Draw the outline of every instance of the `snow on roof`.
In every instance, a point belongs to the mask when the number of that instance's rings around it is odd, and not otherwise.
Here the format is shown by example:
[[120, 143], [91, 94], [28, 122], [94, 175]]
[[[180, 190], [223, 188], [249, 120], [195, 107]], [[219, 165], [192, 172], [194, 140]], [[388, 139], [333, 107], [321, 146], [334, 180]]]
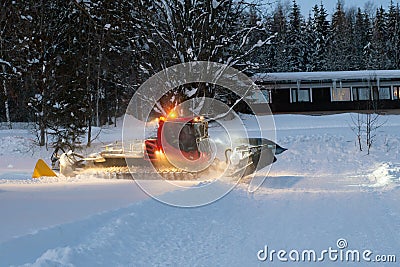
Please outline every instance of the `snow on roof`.
[[400, 70], [365, 70], [361, 71], [341, 71], [319, 72], [292, 72], [270, 73], [257, 73], [252, 76], [253, 81], [297, 81], [308, 80], [306, 81], [315, 80], [368, 80], [387, 79], [391, 79], [395, 78], [400, 79]]

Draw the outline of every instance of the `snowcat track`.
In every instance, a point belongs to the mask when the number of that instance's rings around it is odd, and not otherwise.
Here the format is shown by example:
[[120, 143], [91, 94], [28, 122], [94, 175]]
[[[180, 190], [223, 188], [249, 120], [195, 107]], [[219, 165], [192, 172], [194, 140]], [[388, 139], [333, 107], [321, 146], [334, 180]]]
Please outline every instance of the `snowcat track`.
[[163, 171], [155, 172], [154, 169], [143, 170], [143, 169], [136, 171], [131, 172], [127, 167], [106, 167], [102, 168], [98, 168], [76, 169], [76, 175], [90, 175], [94, 176], [98, 178], [109, 179], [115, 179], [138, 180], [158, 180], [162, 179], [167, 180], [197, 180], [199, 177], [198, 173], [194, 173], [177, 170]]

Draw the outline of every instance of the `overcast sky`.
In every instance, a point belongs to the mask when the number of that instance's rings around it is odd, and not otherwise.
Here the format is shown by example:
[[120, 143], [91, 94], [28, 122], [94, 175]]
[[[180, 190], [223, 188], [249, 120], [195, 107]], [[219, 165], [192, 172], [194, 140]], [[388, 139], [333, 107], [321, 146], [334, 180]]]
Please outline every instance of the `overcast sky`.
[[[373, 0], [375, 1], [367, 0], [343, 0], [345, 4], [345, 9], [346, 9], [353, 6], [357, 7], [361, 7], [363, 10], [365, 5], [368, 2], [372, 3], [373, 6], [374, 4], [374, 10], [378, 7], [382, 5], [386, 10], [390, 3], [390, 0]], [[315, 4], [320, 4], [321, 0], [296, 0], [297, 3], [301, 6], [302, 14], [307, 17], [310, 11]], [[337, 2], [337, 0], [322, 0], [322, 2], [329, 14], [331, 14], [334, 12]], [[400, 0], [392, 0], [395, 4], [399, 2]], [[282, 0], [282, 2], [288, 1], [286, 0]], [[293, 0], [289, 0], [291, 4], [292, 1]]]

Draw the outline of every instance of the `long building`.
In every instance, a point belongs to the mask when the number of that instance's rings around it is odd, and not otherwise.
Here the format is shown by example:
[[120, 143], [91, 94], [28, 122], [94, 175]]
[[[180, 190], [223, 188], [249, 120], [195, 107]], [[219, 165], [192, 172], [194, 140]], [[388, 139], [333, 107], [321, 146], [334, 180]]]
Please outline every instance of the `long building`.
[[259, 97], [255, 94], [251, 97], [255, 104], [259, 103], [261, 105], [265, 100], [268, 102], [273, 113], [327, 113], [331, 112], [370, 111], [400, 113], [400, 70], [369, 70], [365, 71], [312, 72], [280, 73], [259, 73], [252, 76], [253, 81], [259, 86], [263, 95]]

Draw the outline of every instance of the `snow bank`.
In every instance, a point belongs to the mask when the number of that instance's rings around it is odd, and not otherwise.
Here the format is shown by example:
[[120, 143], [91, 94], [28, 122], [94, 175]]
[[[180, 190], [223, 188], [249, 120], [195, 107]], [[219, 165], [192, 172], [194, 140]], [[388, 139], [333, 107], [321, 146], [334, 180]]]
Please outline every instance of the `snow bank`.
[[386, 163], [383, 163], [374, 171], [368, 176], [372, 183], [366, 186], [373, 187], [387, 187], [399, 186], [400, 184], [400, 164], [394, 164], [390, 162]]

